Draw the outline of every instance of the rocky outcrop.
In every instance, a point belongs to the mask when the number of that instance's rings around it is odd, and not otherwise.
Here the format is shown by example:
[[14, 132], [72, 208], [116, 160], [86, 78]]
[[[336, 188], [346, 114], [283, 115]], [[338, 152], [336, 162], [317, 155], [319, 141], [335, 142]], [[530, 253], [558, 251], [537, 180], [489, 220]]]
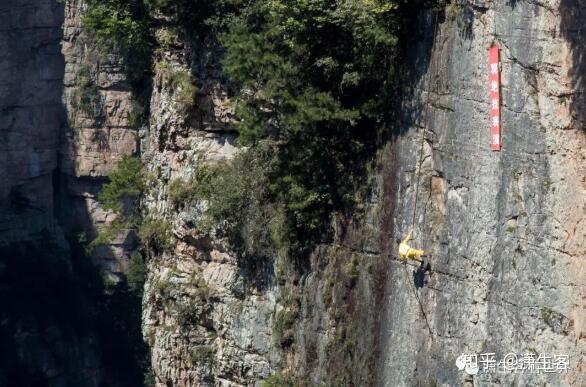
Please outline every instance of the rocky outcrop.
[[[198, 220], [199, 204], [174, 203], [171, 188], [173, 184], [189, 184], [203, 165], [231, 160], [237, 149], [234, 145], [235, 135], [231, 128], [233, 107], [228, 97], [229, 85], [221, 74], [219, 64], [220, 52], [213, 44], [197, 45], [174, 35], [172, 45], [157, 58], [151, 103], [151, 120], [149, 129], [142, 134], [143, 159], [151, 177], [149, 191], [144, 207], [150, 217], [166, 218], [171, 224], [177, 241], [169, 251], [151, 258], [143, 305], [143, 331], [152, 353], [151, 360], [156, 386], [233, 385], [249, 385], [270, 375], [274, 367], [274, 356], [271, 352], [271, 321], [275, 306], [275, 294], [269, 289], [259, 289], [252, 285], [237, 262], [236, 255], [225, 240], [202, 235], [194, 226]], [[162, 28], [157, 34], [159, 38], [177, 33]], [[195, 95], [185, 95], [186, 91], [192, 91]]]
[[[62, 49], [65, 65], [63, 84], [63, 98], [67, 115], [67, 124], [62, 134], [61, 151], [60, 182], [63, 191], [61, 211], [66, 227], [76, 233], [83, 233], [88, 240], [95, 238], [99, 229], [114, 220], [114, 213], [103, 210], [97, 200], [97, 195], [109, 174], [117, 165], [124, 155], [132, 155], [138, 152], [137, 124], [141, 110], [133, 96], [122, 59], [113, 53], [108, 53], [96, 44], [95, 37], [81, 26], [84, 3], [79, 0], [73, 0], [65, 2], [65, 13]], [[136, 246], [136, 239], [124, 233], [108, 246], [101, 246], [93, 251], [93, 256], [97, 264], [111, 273], [112, 280], [117, 281], [126, 264], [128, 251]]]
[[[125, 314], [115, 308], [117, 303], [129, 302], [122, 297], [109, 297], [104, 293], [101, 278], [92, 266], [79, 257], [85, 257], [68, 237], [83, 231], [92, 236], [95, 225], [106, 220], [107, 214], [100, 210], [94, 198], [107, 173], [123, 155], [136, 152], [136, 140], [129, 129], [128, 116], [130, 98], [119, 68], [112, 64], [114, 60], [96, 59], [79, 25], [79, 1], [64, 2], [52, 0], [11, 0], [0, 3], [0, 64], [0, 181], [0, 296], [2, 307], [0, 314], [0, 385], [13, 386], [45, 385], [60, 386], [134, 385], [144, 377], [128, 352], [137, 348], [123, 343], [133, 334], [123, 329]], [[114, 340], [121, 347], [111, 352], [109, 347]], [[110, 270], [121, 271], [114, 264]], [[118, 366], [127, 368], [120, 374]]]
[[[175, 207], [169, 199], [168, 184], [175, 179], [190, 181], [201, 164], [231, 159], [235, 151], [229, 130], [230, 104], [222, 78], [213, 63], [219, 53], [211, 48], [183, 47], [160, 60], [168, 63], [157, 71], [151, 108], [154, 118], [143, 142], [145, 159], [157, 182], [146, 205], [150, 212], [170, 219], [179, 241], [173, 250], [151, 261], [144, 305], [144, 332], [153, 350], [152, 362], [159, 385], [251, 385], [279, 369], [301, 383], [341, 385], [413, 385], [507, 383], [511, 382], [583, 385], [584, 315], [584, 147], [584, 121], [580, 111], [581, 95], [580, 13], [576, 4], [528, 2], [490, 3], [472, 1], [450, 4], [444, 12], [423, 11], [411, 36], [403, 81], [405, 91], [398, 109], [403, 125], [384, 142], [370, 179], [367, 198], [352, 214], [333, 214], [332, 238], [316, 246], [304, 271], [288, 272], [276, 254], [268, 272], [256, 272], [269, 286], [253, 287], [227, 242], [197, 233], [198, 208]], [[458, 370], [454, 362], [461, 353], [494, 352], [498, 359], [508, 353], [569, 354], [571, 370], [566, 374], [493, 374], [472, 376]], [[501, 47], [503, 94], [503, 151], [492, 153], [489, 141], [486, 49], [493, 40]], [[200, 87], [196, 100], [206, 101], [188, 114], [178, 112], [171, 88], [165, 86], [166, 73], [190, 70]], [[405, 235], [413, 228], [416, 244], [431, 252], [429, 272], [400, 264], [395, 258], [395, 239]]]
[[[423, 23], [427, 42], [433, 41], [432, 47], [422, 42], [413, 54], [409, 83], [416, 85], [402, 107], [405, 112], [404, 134], [391, 148], [398, 161], [394, 236], [402, 236], [410, 232], [413, 208], [418, 201], [415, 217], [415, 243], [431, 252], [431, 271], [425, 277], [424, 286], [417, 290], [425, 317], [408, 286], [413, 268], [407, 277], [398, 263], [391, 262], [387, 280], [378, 385], [435, 385], [523, 384], [584, 385], [584, 294], [586, 280], [583, 263], [585, 252], [585, 135], [583, 123], [571, 108], [581, 98], [578, 47], [566, 37], [584, 29], [579, 19], [565, 20], [561, 15], [580, 4], [566, 5], [558, 1], [542, 2], [519, 1], [486, 3], [471, 1], [452, 7], [445, 20], [439, 19], [436, 37], [429, 35], [434, 17], [428, 14]], [[455, 367], [455, 359], [462, 354], [495, 353], [498, 360], [508, 354], [569, 354], [571, 370], [567, 373], [500, 373], [469, 375]], [[503, 151], [491, 152], [489, 145], [487, 77], [487, 47], [493, 41], [501, 47]], [[417, 188], [420, 157], [422, 161], [419, 194]], [[428, 62], [418, 62], [430, 50]], [[425, 316], [432, 331], [426, 327]]]
[[[155, 14], [156, 49], [149, 109], [137, 105], [120, 58], [98, 52], [91, 34], [80, 27], [82, 1], [12, 0], [0, 4], [0, 90], [0, 283], [0, 384], [27, 385], [40, 381], [50, 385], [135, 385], [143, 370], [131, 358], [127, 320], [117, 320], [129, 299], [104, 298], [93, 272], [74, 259], [75, 248], [63, 236], [84, 231], [90, 238], [114, 216], [101, 208], [95, 197], [122, 155], [140, 153], [148, 173], [148, 191], [140, 207], [146, 218], [157, 218], [170, 225], [176, 241], [164, 249], [148, 251], [148, 271], [142, 307], [142, 333], [151, 350], [150, 361], [156, 386], [255, 386], [276, 373], [305, 385], [453, 385], [520, 384], [584, 385], [585, 317], [586, 181], [583, 75], [584, 1], [578, 0], [485, 2], [473, 0], [452, 2], [444, 11], [422, 10], [411, 33], [401, 81], [403, 91], [397, 109], [401, 124], [380, 141], [360, 204], [345, 213], [332, 214], [330, 233], [317, 243], [307, 260], [292, 268], [278, 252], [257, 267], [241, 260], [226, 238], [214, 232], [204, 234], [198, 226], [207, 203], [176, 200], [177, 187], [190, 184], [205, 165], [228, 162], [237, 154], [233, 97], [238, 91], [221, 72], [222, 51], [214, 41], [185, 36], [173, 22]], [[454, 364], [461, 353], [494, 353], [498, 359], [507, 354], [568, 354], [571, 360], [569, 373], [501, 373], [468, 375]], [[503, 150], [495, 154], [489, 147], [486, 47], [493, 41], [501, 47]], [[115, 242], [93, 254], [101, 268], [119, 278], [136, 239], [120, 234]], [[397, 262], [395, 239], [414, 231], [414, 244], [431, 252], [428, 272]], [[148, 124], [141, 127], [137, 115], [149, 110]]]

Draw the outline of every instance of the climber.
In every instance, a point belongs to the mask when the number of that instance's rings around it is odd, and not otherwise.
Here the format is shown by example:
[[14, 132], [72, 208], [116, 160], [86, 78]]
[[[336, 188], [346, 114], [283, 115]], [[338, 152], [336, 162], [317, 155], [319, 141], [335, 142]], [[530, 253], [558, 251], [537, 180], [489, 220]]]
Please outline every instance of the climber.
[[426, 253], [422, 250], [411, 248], [408, 243], [412, 238], [410, 232], [404, 240], [400, 242], [398, 252], [399, 250], [399, 255], [401, 260], [411, 259], [419, 262], [423, 263], [422, 257]]

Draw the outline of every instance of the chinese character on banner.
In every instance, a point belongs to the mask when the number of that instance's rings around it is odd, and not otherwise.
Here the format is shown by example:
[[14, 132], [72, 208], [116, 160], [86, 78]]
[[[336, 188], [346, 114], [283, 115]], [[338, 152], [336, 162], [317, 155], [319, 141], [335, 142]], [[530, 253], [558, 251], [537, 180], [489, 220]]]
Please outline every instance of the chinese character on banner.
[[498, 151], [501, 149], [500, 116], [500, 82], [499, 59], [499, 47], [493, 44], [488, 50], [489, 70], [489, 77], [490, 117], [491, 145], [493, 151]]
[[493, 98], [492, 100], [491, 98], [491, 109], [494, 110], [499, 110], [499, 100], [497, 98]]

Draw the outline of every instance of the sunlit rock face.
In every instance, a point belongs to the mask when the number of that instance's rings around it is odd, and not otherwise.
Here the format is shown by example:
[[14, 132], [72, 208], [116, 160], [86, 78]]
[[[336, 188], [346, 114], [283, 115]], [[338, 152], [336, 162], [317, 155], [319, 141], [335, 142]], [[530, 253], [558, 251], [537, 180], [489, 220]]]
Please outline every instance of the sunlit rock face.
[[[583, 31], [583, 2], [469, 2], [455, 8], [438, 22], [437, 35], [432, 36], [434, 16], [426, 15], [420, 33], [427, 39], [413, 47], [409, 78], [411, 96], [404, 101], [405, 135], [393, 146], [400, 164], [396, 177], [395, 235], [404, 235], [410, 231], [414, 202], [418, 201], [414, 227], [415, 242], [431, 252], [432, 271], [422, 288], [417, 291], [430, 326], [429, 330], [402, 268], [392, 265], [387, 279], [385, 311], [381, 334], [384, 345], [379, 361], [379, 385], [459, 385], [468, 383], [584, 385], [585, 274], [584, 265], [586, 242], [585, 131], [583, 117], [575, 110], [583, 100], [583, 45], [576, 44]], [[517, 354], [569, 354], [570, 370], [567, 374], [523, 373], [468, 374], [455, 368], [455, 359], [463, 353], [495, 353], [498, 360], [511, 352]], [[502, 92], [502, 152], [490, 151], [487, 49], [492, 42], [500, 46]], [[418, 163], [422, 160], [419, 195], [415, 197]]]
[[[178, 36], [167, 47], [154, 53], [147, 123], [132, 122], [137, 106], [119, 57], [98, 53], [90, 35], [81, 26], [82, 1], [6, 0], [0, 3], [0, 303], [0, 385], [99, 386], [137, 386], [142, 382], [143, 365], [138, 365], [123, 321], [110, 318], [125, 309], [142, 315], [130, 328], [133, 341], [140, 329], [148, 347], [155, 386], [256, 386], [279, 370], [305, 385], [410, 386], [509, 384], [585, 386], [584, 258], [586, 246], [586, 151], [584, 107], [584, 0], [457, 2], [437, 13], [422, 9], [409, 27], [396, 110], [398, 126], [381, 138], [366, 188], [367, 196], [352, 213], [332, 214], [330, 234], [306, 257], [301, 270], [283, 279], [278, 255], [257, 263], [243, 262], [225, 237], [202, 234], [195, 225], [205, 203], [178, 205], [170, 199], [169, 186], [174, 180], [191, 181], [202, 165], [229, 162], [237, 153], [233, 96], [239, 92], [221, 70], [222, 49], [215, 43]], [[100, 280], [76, 258], [76, 246], [65, 239], [83, 232], [90, 239], [115, 216], [101, 207], [96, 195], [123, 155], [139, 153], [149, 176], [148, 190], [141, 205], [146, 214], [169, 221], [177, 242], [165, 252], [150, 255], [142, 310], [133, 310], [127, 299], [101, 299]], [[472, 375], [458, 369], [456, 359], [462, 354], [494, 353], [498, 359], [509, 353], [568, 354], [571, 369], [566, 373]], [[490, 151], [487, 49], [493, 42], [501, 48], [502, 151]], [[133, 234], [122, 234], [93, 253], [94, 262], [115, 280], [119, 279], [137, 240]], [[395, 261], [396, 241], [413, 230], [413, 245], [430, 252], [430, 270], [425, 273]], [[179, 105], [166, 77], [170, 71], [189, 73], [197, 87], [195, 102], [188, 110]], [[161, 19], [152, 32], [160, 40], [166, 21]]]

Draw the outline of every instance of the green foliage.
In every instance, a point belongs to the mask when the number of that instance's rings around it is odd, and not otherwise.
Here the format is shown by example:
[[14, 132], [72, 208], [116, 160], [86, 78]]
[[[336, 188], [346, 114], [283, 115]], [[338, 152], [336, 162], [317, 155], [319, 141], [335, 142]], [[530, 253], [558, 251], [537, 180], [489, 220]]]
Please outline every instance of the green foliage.
[[117, 169], [110, 173], [109, 178], [111, 181], [103, 186], [98, 198], [104, 208], [112, 210], [120, 214], [128, 215], [136, 212], [135, 205], [136, 202], [146, 187], [145, 176], [142, 163], [140, 159], [132, 156], [124, 156], [122, 160], [118, 163]]
[[146, 114], [147, 110], [140, 102], [136, 100], [132, 102], [132, 109], [128, 116], [129, 123], [132, 128], [138, 129], [146, 124], [147, 120]]
[[281, 301], [284, 308], [275, 313], [272, 327], [273, 337], [275, 344], [284, 348], [289, 347], [293, 342], [294, 338], [292, 329], [299, 314], [300, 305], [300, 301], [299, 299], [291, 288], [284, 288], [284, 294]]
[[185, 112], [189, 110], [189, 108], [193, 107], [196, 101], [197, 88], [193, 81], [191, 76], [187, 70], [175, 69], [168, 63], [164, 62], [159, 62], [156, 67], [163, 79], [165, 86], [171, 90], [173, 94], [173, 97], [178, 106], [179, 110]]
[[192, 182], [186, 182], [179, 178], [176, 178], [170, 182], [167, 188], [167, 191], [169, 199], [173, 205], [177, 206], [187, 202], [192, 198]]
[[196, 324], [199, 320], [203, 308], [195, 302], [187, 302], [189, 303], [179, 305], [177, 311], [176, 319], [179, 326], [184, 328], [192, 326]]
[[128, 267], [126, 271], [126, 278], [128, 285], [131, 290], [135, 292], [142, 293], [142, 289], [146, 278], [147, 271], [146, 264], [142, 256], [139, 252], [135, 251], [131, 253], [129, 262]]
[[165, 302], [171, 297], [172, 289], [172, 284], [168, 276], [166, 276], [158, 280], [155, 285], [154, 292], [157, 296], [158, 296]]
[[281, 371], [277, 371], [276, 373], [272, 375], [264, 381], [261, 385], [263, 387], [293, 387], [298, 386], [294, 382], [290, 377], [284, 375]]
[[152, 39], [149, 33], [149, 24], [148, 13], [142, 1], [126, 0], [88, 0], [86, 10], [82, 16], [82, 25], [94, 32], [97, 42], [103, 52], [110, 52], [119, 54], [123, 59], [128, 77], [131, 81], [138, 81], [144, 74], [148, 70], [152, 48]]
[[376, 0], [360, 2], [349, 0], [338, 2], [327, 0], [303, 1], [267, 1], [257, 0], [250, 3], [232, 22], [227, 32], [220, 37], [227, 50], [224, 62], [226, 72], [252, 91], [241, 98], [239, 109], [240, 121], [239, 128], [243, 140], [253, 141], [275, 132], [279, 138], [289, 138], [302, 131], [314, 131], [317, 136], [326, 131], [346, 131], [371, 123], [373, 118], [380, 118], [383, 113], [380, 109], [391, 76], [397, 38], [396, 3]]
[[162, 49], [168, 49], [175, 44], [178, 39], [178, 35], [176, 31], [171, 29], [164, 29], [160, 31], [159, 36], [159, 41]]
[[104, 208], [112, 210], [119, 215], [109, 226], [102, 228], [97, 238], [89, 244], [90, 250], [101, 244], [110, 243], [115, 236], [125, 229], [138, 229], [138, 234], [148, 253], [152, 251], [159, 252], [169, 248], [174, 240], [170, 223], [163, 219], [143, 218], [139, 210], [139, 200], [146, 189], [147, 181], [142, 161], [138, 158], [125, 155], [116, 168], [109, 176], [110, 181], [103, 186], [98, 196], [99, 201]]
[[175, 100], [179, 104], [180, 109], [185, 110], [191, 107], [195, 104], [195, 98], [197, 91], [197, 87], [195, 86], [189, 73], [184, 71], [177, 71], [173, 73], [169, 83], [172, 87], [173, 92]]
[[94, 117], [101, 114], [103, 106], [102, 96], [101, 95], [98, 87], [95, 82], [94, 75], [90, 67], [85, 65], [80, 67], [76, 76], [76, 87], [73, 92], [72, 99], [73, 106], [89, 116]]
[[356, 280], [358, 277], [360, 273], [360, 265], [359, 256], [356, 254], [352, 254], [351, 258], [344, 264], [343, 268], [344, 274], [352, 280]]
[[277, 210], [274, 205], [269, 199], [269, 185], [268, 176], [273, 165], [274, 155], [272, 149], [260, 146], [251, 151], [241, 151], [231, 163], [205, 166], [199, 169], [193, 185], [194, 193], [194, 198], [207, 201], [207, 210], [203, 219], [198, 225], [201, 230], [208, 231], [218, 229], [230, 238], [235, 248], [244, 255], [251, 256], [266, 256], [272, 248], [271, 222], [275, 215]]
[[445, 9], [446, 15], [449, 20], [454, 20], [459, 16], [461, 15], [465, 8], [462, 4], [454, 3], [450, 3], [445, 5]]
[[148, 250], [153, 250], [156, 252], [161, 252], [167, 249], [172, 245], [174, 238], [171, 225], [168, 221], [161, 219], [151, 219], [149, 218], [144, 220], [139, 226], [139, 236], [142, 242]]
[[[233, 80], [243, 85], [246, 92], [237, 97], [236, 111], [241, 142], [253, 145], [249, 155], [231, 165], [215, 168], [207, 179], [196, 184], [195, 193], [209, 202], [209, 218], [217, 223], [223, 221], [247, 250], [266, 247], [267, 240], [281, 248], [303, 252], [313, 243], [322, 239], [332, 212], [353, 204], [356, 190], [364, 184], [365, 167], [375, 145], [379, 130], [388, 121], [397, 53], [397, 36], [401, 28], [400, 11], [395, 1], [315, 0], [274, 1], [256, 0], [245, 2], [238, 0], [108, 0], [104, 2], [92, 0], [83, 22], [95, 31], [100, 43], [127, 52], [142, 47], [148, 53], [154, 40], [149, 34], [149, 27], [154, 24], [153, 14], [166, 16], [185, 32], [212, 39], [218, 38], [225, 48], [224, 69]], [[180, 110], [187, 111], [195, 104], [197, 89], [188, 71], [176, 70], [164, 63], [158, 66]], [[175, 203], [189, 199], [187, 190], [175, 185], [169, 195]], [[276, 142], [269, 157], [262, 156], [259, 162], [253, 160], [265, 151], [258, 145], [264, 138]], [[177, 36], [164, 29], [158, 39], [162, 46], [171, 44]], [[277, 219], [270, 224], [263, 220], [262, 244], [253, 241], [258, 235], [255, 220]], [[245, 203], [251, 195], [253, 203]]]
[[205, 345], [199, 345], [194, 347], [192, 351], [191, 358], [192, 364], [197, 365], [202, 365], [209, 366], [213, 364], [214, 360], [214, 352], [213, 347]]
[[191, 298], [185, 303], [180, 303], [177, 307], [177, 313], [176, 318], [179, 326], [186, 328], [196, 324], [210, 312], [210, 307], [209, 302], [212, 295], [212, 291], [205, 281], [198, 275], [194, 274], [190, 284], [194, 291]]
[[87, 246], [87, 253], [90, 254], [93, 249], [100, 245], [112, 243], [115, 237], [125, 230], [135, 227], [134, 226], [133, 222], [120, 216], [115, 219], [109, 224], [102, 226], [96, 238], [93, 239]]
[[226, 30], [220, 34], [220, 40], [225, 47], [224, 69], [231, 78], [241, 83], [247, 91], [238, 97], [236, 112], [238, 119], [239, 140], [255, 148], [263, 138], [276, 142], [268, 170], [261, 180], [268, 188], [268, 198], [274, 214], [279, 214], [278, 221], [272, 224], [273, 240], [295, 252], [305, 252], [313, 243], [323, 239], [331, 213], [354, 204], [356, 190], [364, 184], [365, 170], [379, 131], [387, 120], [393, 91], [394, 67], [397, 55], [397, 35], [401, 28], [396, 2], [374, 0], [361, 2], [350, 0], [336, 2], [329, 0], [264, 1], [259, 0], [249, 2], [232, 14]]
[[229, 23], [233, 9], [238, 6], [242, 7], [244, 3], [240, 0], [144, 0], [144, 3], [149, 10], [151, 14], [158, 13], [164, 15], [185, 30], [189, 35], [196, 36], [203, 38], [212, 31], [222, 28]]

